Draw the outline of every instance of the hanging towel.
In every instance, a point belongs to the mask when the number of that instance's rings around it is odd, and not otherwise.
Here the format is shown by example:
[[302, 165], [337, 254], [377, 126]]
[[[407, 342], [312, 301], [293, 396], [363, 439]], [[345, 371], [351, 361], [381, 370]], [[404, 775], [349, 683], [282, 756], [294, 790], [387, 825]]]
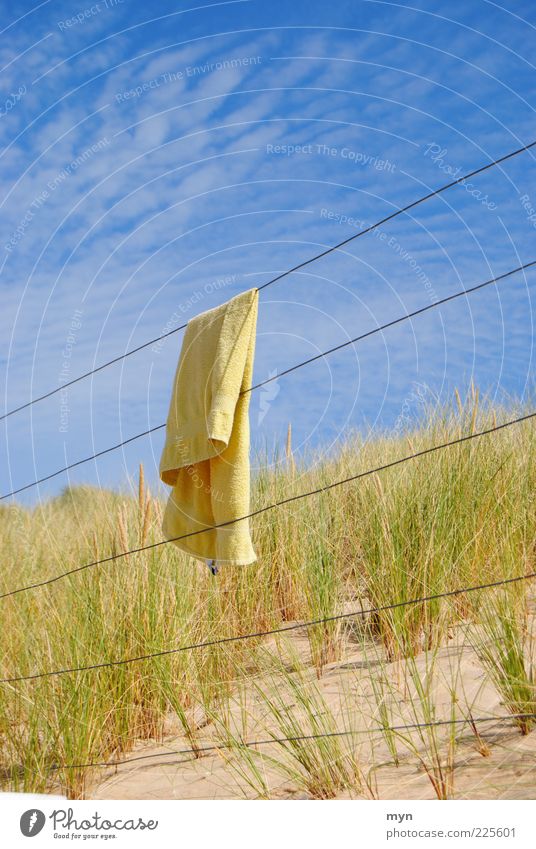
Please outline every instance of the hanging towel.
[[[173, 488], [164, 513], [162, 530], [168, 540], [247, 515], [250, 511], [249, 426], [249, 393], [240, 394], [250, 388], [253, 368], [258, 300], [258, 289], [252, 289], [241, 294], [221, 306], [201, 314], [188, 322], [176, 371], [167, 421], [165, 443], [160, 462], [160, 479]], [[249, 523], [246, 519], [174, 542], [180, 549], [197, 558], [244, 566], [257, 560], [250, 537]]]

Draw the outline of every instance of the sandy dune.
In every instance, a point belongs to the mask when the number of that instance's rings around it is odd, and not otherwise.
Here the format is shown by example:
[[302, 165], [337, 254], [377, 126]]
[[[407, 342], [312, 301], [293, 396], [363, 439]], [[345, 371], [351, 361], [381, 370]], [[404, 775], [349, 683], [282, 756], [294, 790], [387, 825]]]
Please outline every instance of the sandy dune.
[[[186, 739], [176, 730], [171, 719], [164, 743], [142, 741], [127, 757], [127, 763], [117, 767], [96, 771], [88, 784], [86, 797], [97, 799], [220, 799], [255, 798], [255, 792], [239, 779], [218, 751], [197, 758], [187, 755], [165, 755], [172, 749], [189, 749]], [[523, 737], [512, 721], [478, 725], [482, 743], [488, 744], [489, 750], [485, 757], [479, 752], [476, 737], [467, 724], [457, 727], [452, 799], [536, 799], [536, 731]], [[453, 668], [458, 670], [456, 691], [471, 708], [473, 716], [505, 715], [507, 711], [487, 678], [473, 649], [454, 637], [438, 654], [438, 667], [445, 676], [444, 686], [439, 685], [435, 694], [436, 719], [448, 719], [450, 709], [448, 684]], [[366, 774], [374, 763], [373, 781], [375, 797], [383, 799], [436, 799], [432, 784], [417, 758], [400, 748], [401, 762], [395, 767], [383, 735], [359, 734], [359, 759]], [[344, 660], [327, 666], [319, 683], [323, 696], [335, 715], [339, 714], [340, 699], [351, 694], [356, 728], [376, 728], [379, 720], [372, 715], [374, 706], [370, 698], [370, 676], [374, 671], [374, 664], [366, 661], [362, 652], [350, 649]], [[265, 771], [271, 798], [305, 799], [310, 797], [270, 766]], [[252, 694], [250, 709], [252, 719], [247, 734], [248, 740], [265, 739], [270, 726]], [[309, 656], [306, 634], [296, 632], [291, 642], [303, 657]], [[210, 746], [219, 740], [212, 725], [208, 723], [203, 729], [202, 745]], [[401, 720], [411, 724], [414, 717], [402, 697], [396, 709]], [[370, 792], [357, 790], [353, 793], [340, 794], [337, 798], [370, 798]], [[265, 753], [283, 757], [279, 746], [272, 744], [261, 749]], [[424, 670], [425, 654], [417, 658], [418, 665]], [[393, 675], [400, 675], [400, 669], [391, 664]], [[440, 736], [445, 741], [447, 731]], [[411, 733], [417, 742], [416, 732]], [[136, 761], [141, 756], [151, 756]]]

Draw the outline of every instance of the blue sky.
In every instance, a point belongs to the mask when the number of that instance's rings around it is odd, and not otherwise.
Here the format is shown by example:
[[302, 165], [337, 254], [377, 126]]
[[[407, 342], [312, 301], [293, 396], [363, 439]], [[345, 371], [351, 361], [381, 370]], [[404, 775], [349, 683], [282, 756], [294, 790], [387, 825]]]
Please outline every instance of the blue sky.
[[[534, 44], [536, 16], [532, 3], [450, 2], [391, 3], [366, 0], [333, 3], [244, 0], [222, 3], [52, 2], [26, 3], [2, 3], [0, 133], [2, 242], [0, 246], [2, 407], [7, 410], [265, 281], [446, 182], [536, 138]], [[266, 289], [261, 295], [254, 382], [411, 310], [536, 258], [536, 155], [530, 151], [434, 199]], [[440, 308], [296, 372], [251, 395], [252, 447], [283, 445], [288, 422], [292, 422], [295, 450], [330, 449], [352, 428], [395, 428], [402, 418], [419, 416], [419, 395], [450, 399], [455, 385], [463, 390], [472, 380], [493, 398], [526, 397], [532, 389], [534, 271]], [[180, 333], [2, 422], [2, 493], [165, 421], [181, 339]], [[29, 505], [58, 491], [69, 482], [122, 486], [143, 461], [154, 486], [163, 439], [161, 431], [19, 497]]]

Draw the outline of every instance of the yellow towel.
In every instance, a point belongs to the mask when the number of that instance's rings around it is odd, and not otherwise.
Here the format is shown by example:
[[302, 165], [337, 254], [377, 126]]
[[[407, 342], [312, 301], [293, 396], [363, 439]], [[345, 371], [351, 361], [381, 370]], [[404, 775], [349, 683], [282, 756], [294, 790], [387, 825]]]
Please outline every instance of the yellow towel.
[[[250, 512], [249, 421], [248, 413], [250, 393], [239, 394], [251, 386], [259, 290], [252, 289], [237, 296], [225, 304], [201, 314], [187, 324], [175, 377], [166, 428], [166, 439], [160, 462], [160, 477], [163, 482], [173, 487], [164, 513], [162, 531], [167, 540], [246, 515]], [[175, 543], [179, 548], [195, 557], [246, 566], [256, 559], [250, 536], [248, 519], [224, 527], [200, 533]]]

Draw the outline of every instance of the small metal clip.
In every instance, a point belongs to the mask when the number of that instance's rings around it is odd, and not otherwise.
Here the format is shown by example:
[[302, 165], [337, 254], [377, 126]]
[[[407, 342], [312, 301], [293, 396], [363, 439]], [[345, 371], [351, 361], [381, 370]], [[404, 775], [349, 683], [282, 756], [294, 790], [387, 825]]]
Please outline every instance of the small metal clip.
[[213, 575], [217, 575], [218, 573], [218, 567], [216, 563], [216, 560], [212, 559], [207, 559], [206, 562], [208, 567]]

